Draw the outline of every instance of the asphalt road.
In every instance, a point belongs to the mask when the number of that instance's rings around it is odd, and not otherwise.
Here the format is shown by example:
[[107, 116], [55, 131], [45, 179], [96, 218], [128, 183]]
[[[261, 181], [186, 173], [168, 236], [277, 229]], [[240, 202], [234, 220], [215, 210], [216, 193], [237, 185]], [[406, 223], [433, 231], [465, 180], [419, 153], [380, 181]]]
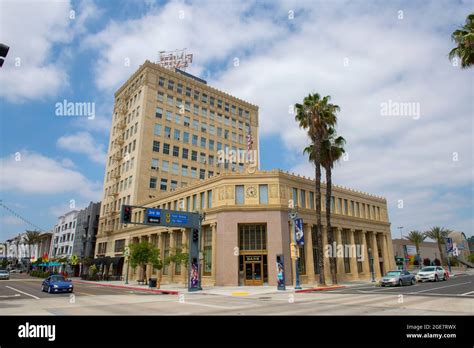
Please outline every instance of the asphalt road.
[[185, 293], [178, 295], [165, 295], [133, 290], [107, 287], [93, 284], [75, 284], [74, 298], [72, 302], [69, 294], [48, 294], [41, 291], [41, 279], [31, 278], [25, 275], [13, 275], [12, 279], [0, 282], [0, 313], [7, 315], [472, 315], [474, 311], [474, 275], [465, 275], [442, 282], [417, 284], [413, 286], [382, 288], [367, 285], [338, 290], [298, 293], [292, 291], [251, 294], [247, 296], [237, 296], [195, 293]]
[[330, 291], [337, 293], [370, 294], [386, 294], [391, 295], [396, 294], [429, 296], [448, 297], [453, 297], [474, 298], [474, 275], [460, 275], [454, 278], [451, 278], [446, 281], [416, 283], [415, 285], [387, 287], [378, 287], [369, 285]]
[[[0, 309], [1, 307], [1, 302], [13, 299], [37, 299], [57, 297], [70, 297], [70, 293], [56, 293], [51, 294], [41, 291], [41, 284], [43, 279], [30, 277], [25, 274], [12, 274], [9, 280], [0, 280]], [[83, 284], [73, 282], [74, 286], [74, 295], [79, 296], [117, 295], [131, 294], [150, 295], [150, 293], [145, 291], [139, 291], [101, 286], [92, 284]]]

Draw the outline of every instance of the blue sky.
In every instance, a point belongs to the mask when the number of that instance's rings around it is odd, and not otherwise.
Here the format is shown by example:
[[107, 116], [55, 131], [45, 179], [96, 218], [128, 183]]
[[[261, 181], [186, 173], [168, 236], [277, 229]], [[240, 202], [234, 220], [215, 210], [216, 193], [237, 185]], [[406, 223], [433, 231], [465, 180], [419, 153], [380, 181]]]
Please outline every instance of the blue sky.
[[[74, 206], [80, 209], [92, 200], [100, 200], [114, 90], [146, 59], [156, 60], [158, 51], [185, 48], [194, 54], [194, 63], [188, 71], [207, 80], [212, 85], [258, 105], [260, 109], [261, 169], [280, 168], [312, 177], [314, 170], [300, 152], [308, 140], [293, 120], [289, 107], [312, 91], [330, 95], [341, 108], [338, 132], [347, 139], [348, 157], [337, 166], [334, 173], [334, 183], [387, 197], [393, 237], [399, 237], [397, 226], [404, 226], [404, 232], [439, 225], [473, 234], [473, 70], [462, 70], [446, 58], [452, 44], [450, 34], [474, 8], [465, 1], [403, 1], [386, 3], [381, 1], [271, 1], [245, 2], [229, 1], [126, 1], [19, 2], [6, 0], [0, 4], [0, 41], [12, 47], [0, 74], [0, 161], [0, 198], [5, 204], [44, 229], [51, 229], [59, 215]], [[92, 120], [82, 117], [59, 117], [55, 115], [55, 104], [64, 100], [95, 103], [96, 117]], [[0, 240], [16, 235], [29, 227], [4, 210], [0, 210]], [[389, 102], [418, 104], [420, 115], [381, 116], [381, 104]]]

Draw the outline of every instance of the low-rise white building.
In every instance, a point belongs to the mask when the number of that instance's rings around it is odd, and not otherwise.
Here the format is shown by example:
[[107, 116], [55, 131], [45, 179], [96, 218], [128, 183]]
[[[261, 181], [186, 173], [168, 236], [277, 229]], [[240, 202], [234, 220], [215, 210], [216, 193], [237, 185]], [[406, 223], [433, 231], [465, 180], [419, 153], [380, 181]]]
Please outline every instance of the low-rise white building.
[[76, 225], [78, 210], [73, 210], [69, 212], [58, 218], [58, 222], [55, 226], [53, 232], [53, 236], [51, 246], [51, 252], [50, 254], [52, 258], [57, 258], [68, 257], [72, 255]]

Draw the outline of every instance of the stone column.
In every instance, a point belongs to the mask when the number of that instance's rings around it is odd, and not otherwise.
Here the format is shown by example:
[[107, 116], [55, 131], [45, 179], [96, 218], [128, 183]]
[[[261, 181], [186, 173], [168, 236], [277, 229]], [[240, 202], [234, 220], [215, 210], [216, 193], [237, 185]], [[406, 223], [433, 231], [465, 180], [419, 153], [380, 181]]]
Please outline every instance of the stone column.
[[216, 245], [217, 231], [217, 223], [213, 223], [209, 226], [211, 226], [212, 238], [212, 257], [211, 274], [212, 280], [215, 285], [216, 281], [216, 266], [217, 268], [216, 259], [216, 255], [217, 249]]
[[[344, 262], [342, 255], [338, 255], [336, 254], [336, 272], [338, 280], [343, 277], [344, 277], [345, 273]], [[340, 245], [342, 246], [342, 242], [341, 229], [338, 227], [333, 227], [335, 231], [335, 235], [336, 247]], [[332, 251], [337, 253], [337, 249]]]
[[326, 226], [322, 228], [323, 232], [323, 246], [322, 244], [323, 252], [324, 267], [325, 271], [324, 273], [325, 275], [326, 282], [327, 284], [329, 280], [331, 280], [330, 266], [329, 257], [327, 257], [326, 252], [326, 247], [328, 243], [327, 232]]
[[382, 248], [383, 268], [385, 268], [380, 270], [382, 274], [383, 274], [390, 270], [390, 262], [387, 248], [385, 235], [384, 233], [380, 233], [381, 242]]
[[[183, 250], [185, 250], [187, 252], [189, 252], [188, 238], [188, 234], [187, 229], [183, 228], [182, 230], [181, 228], [182, 238]], [[181, 277], [183, 284], [187, 284], [187, 274], [188, 268], [187, 270], [188, 265], [187, 261], [186, 263], [181, 264]]]
[[355, 230], [350, 228], [349, 233], [349, 241], [351, 248], [352, 251], [354, 251], [353, 255], [350, 255], [350, 265], [352, 277], [353, 281], [359, 278], [358, 273], [357, 260], [357, 256], [355, 252], [356, 251], [355, 244], [355, 238], [354, 233], [355, 235]]
[[[160, 259], [163, 260], [163, 236], [164, 230], [161, 230], [158, 236], [158, 246], [160, 253]], [[160, 278], [161, 280], [163, 274], [163, 270], [162, 269], [158, 271], [158, 279], [160, 282]]]
[[389, 269], [389, 270], [396, 269], [396, 267], [394, 255], [393, 246], [390, 232], [389, 231], [385, 233], [384, 232], [385, 241], [387, 248], [387, 252], [389, 259], [390, 262], [387, 264]]
[[363, 273], [370, 276], [370, 268], [368, 252], [369, 244], [368, 246], [366, 235], [367, 231], [363, 230], [364, 231], [361, 231], [362, 238], [362, 242], [361, 242], [364, 248], [363, 253], [363, 262], [362, 260]]
[[308, 282], [309, 284], [313, 284], [315, 280], [315, 275], [313, 255], [313, 249], [311, 229], [311, 225], [305, 223], [304, 228], [304, 239], [305, 245], [306, 267], [306, 274], [308, 278]]
[[380, 278], [381, 276], [380, 264], [379, 263], [378, 248], [376, 238], [376, 233], [374, 230], [371, 234], [371, 242], [373, 261], [374, 273], [376, 278]]

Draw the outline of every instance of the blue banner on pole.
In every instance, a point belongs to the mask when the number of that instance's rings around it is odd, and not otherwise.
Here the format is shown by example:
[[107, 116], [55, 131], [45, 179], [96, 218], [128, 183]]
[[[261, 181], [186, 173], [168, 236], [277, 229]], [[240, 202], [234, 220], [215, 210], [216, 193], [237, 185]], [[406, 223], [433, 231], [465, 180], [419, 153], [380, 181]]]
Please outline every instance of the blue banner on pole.
[[447, 253], [451, 253], [453, 250], [453, 242], [452, 238], [446, 238], [445, 243], [446, 251]]
[[304, 239], [303, 224], [303, 220], [302, 218], [298, 218], [294, 220], [295, 226], [296, 243], [299, 247], [300, 246], [304, 245]]

